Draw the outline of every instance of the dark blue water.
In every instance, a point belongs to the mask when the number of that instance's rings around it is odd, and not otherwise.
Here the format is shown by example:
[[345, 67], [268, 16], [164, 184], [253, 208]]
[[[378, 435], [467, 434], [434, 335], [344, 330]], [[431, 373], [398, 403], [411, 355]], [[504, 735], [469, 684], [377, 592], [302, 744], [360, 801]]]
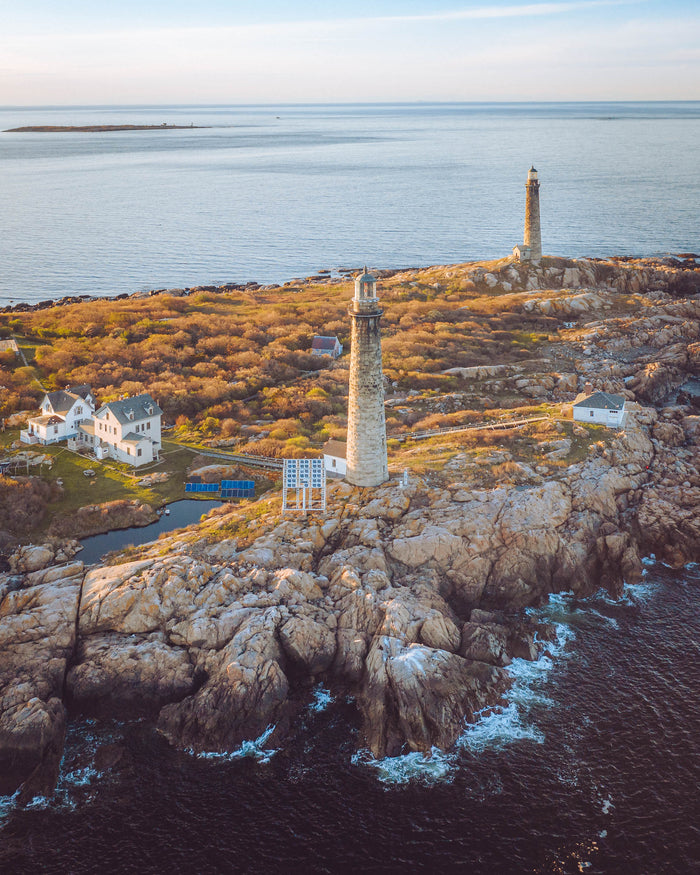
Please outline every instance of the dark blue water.
[[[264, 738], [228, 759], [199, 759], [173, 751], [143, 723], [126, 726], [76, 722], [72, 726], [60, 789], [54, 800], [20, 812], [6, 802], [0, 837], [0, 870], [10, 872], [88, 873], [345, 872], [596, 873], [695, 873], [700, 859], [700, 569], [676, 572], [652, 565], [641, 587], [630, 587], [620, 604], [599, 596], [580, 603], [557, 596], [542, 613], [558, 625], [561, 640], [554, 659], [515, 665], [516, 682], [509, 706], [465, 733], [456, 750], [429, 763], [416, 757], [378, 764], [354, 755], [359, 726], [354, 706], [342, 697], [324, 707], [321, 689], [300, 717], [289, 745], [274, 753], [265, 750]], [[110, 773], [94, 771], [94, 750], [106, 740], [121, 744], [123, 758]]]
[[172, 503], [167, 506], [169, 514], [164, 514], [156, 521], [146, 526], [139, 526], [113, 531], [84, 538], [81, 542], [83, 549], [76, 557], [88, 565], [98, 562], [106, 553], [124, 548], [131, 545], [140, 545], [157, 539], [159, 535], [200, 521], [201, 516], [213, 508], [220, 506], [223, 502], [194, 499], [184, 499]]
[[0, 304], [79, 294], [112, 295], [146, 289], [254, 280], [276, 282], [339, 266], [388, 268], [503, 257], [522, 240], [525, 174], [533, 162], [540, 172], [543, 245], [545, 253], [570, 257], [691, 251], [698, 249], [700, 102], [647, 103], [466, 104], [341, 106], [44, 108], [0, 110], [0, 129], [35, 124], [210, 124], [206, 129], [109, 133], [0, 134], [0, 262]]

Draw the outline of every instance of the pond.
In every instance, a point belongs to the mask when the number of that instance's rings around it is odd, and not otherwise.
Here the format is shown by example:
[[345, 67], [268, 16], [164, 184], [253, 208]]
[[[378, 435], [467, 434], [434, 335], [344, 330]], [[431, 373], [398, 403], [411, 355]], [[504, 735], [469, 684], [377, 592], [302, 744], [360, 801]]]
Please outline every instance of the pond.
[[76, 557], [88, 565], [95, 564], [108, 552], [121, 549], [129, 545], [139, 545], [155, 540], [160, 534], [198, 522], [201, 516], [224, 503], [218, 500], [184, 499], [168, 504], [169, 515], [164, 514], [156, 521], [146, 526], [138, 526], [113, 531], [84, 538], [81, 542], [84, 548]]

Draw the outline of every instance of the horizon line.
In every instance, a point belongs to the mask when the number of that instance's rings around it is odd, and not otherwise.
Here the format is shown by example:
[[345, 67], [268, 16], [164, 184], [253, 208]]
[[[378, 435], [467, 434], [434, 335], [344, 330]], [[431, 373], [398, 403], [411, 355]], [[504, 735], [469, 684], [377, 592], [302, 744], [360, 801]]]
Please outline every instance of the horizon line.
[[656, 104], [679, 103], [700, 103], [700, 98], [653, 98], [647, 99], [633, 98], [510, 99], [453, 100], [427, 99], [420, 100], [342, 101], [288, 101], [276, 102], [268, 101], [225, 103], [218, 102], [152, 103], [96, 103], [62, 104], [39, 103], [33, 104], [0, 104], [0, 110], [27, 109], [87, 109], [110, 108], [169, 108], [192, 107], [210, 108], [225, 107], [274, 107], [287, 106], [291, 107], [314, 106], [429, 106], [438, 105], [449, 106], [472, 105], [533, 105], [590, 104]]

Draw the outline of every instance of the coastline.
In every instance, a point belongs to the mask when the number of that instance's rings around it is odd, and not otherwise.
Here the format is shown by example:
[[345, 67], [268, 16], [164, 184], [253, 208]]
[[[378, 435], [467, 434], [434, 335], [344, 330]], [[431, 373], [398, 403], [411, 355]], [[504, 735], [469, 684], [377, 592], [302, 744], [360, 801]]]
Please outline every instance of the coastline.
[[210, 126], [193, 125], [177, 125], [164, 123], [160, 125], [96, 125], [74, 126], [56, 126], [50, 125], [28, 126], [6, 129], [1, 133], [92, 133], [144, 131], [167, 130], [206, 129]]
[[[362, 739], [375, 757], [450, 747], [466, 719], [499, 703], [509, 683], [503, 669], [515, 658], [538, 659], [552, 631], [529, 623], [525, 610], [564, 590], [584, 598], [603, 586], [613, 597], [642, 575], [642, 557], [652, 554], [676, 567], [700, 559], [700, 475], [696, 467], [700, 417], [689, 406], [664, 401], [700, 364], [698, 266], [651, 260], [629, 262], [546, 259], [540, 269], [518, 269], [506, 259], [499, 263], [443, 266], [409, 272], [410, 282], [434, 280], [433, 274], [460, 271], [480, 287], [512, 297], [522, 312], [536, 312], [563, 323], [582, 316], [579, 328], [567, 328], [563, 341], [578, 380], [591, 379], [604, 391], [629, 391], [629, 424], [606, 440], [593, 441], [579, 460], [515, 484], [474, 487], [459, 459], [449, 463], [445, 480], [412, 474], [404, 489], [395, 481], [371, 491], [335, 482], [329, 489], [329, 509], [325, 518], [279, 520], [279, 498], [270, 494], [250, 505], [217, 509], [198, 526], [86, 572], [81, 562], [27, 563], [27, 552], [13, 556], [13, 574], [0, 576], [10, 644], [20, 659], [22, 680], [33, 692], [33, 721], [13, 710], [0, 714], [12, 742], [0, 755], [13, 763], [11, 780], [27, 798], [52, 786], [67, 713], [139, 715], [151, 721], [176, 747], [225, 752], [275, 726], [271, 744], [281, 744], [298, 704], [297, 691], [319, 681], [355, 696], [362, 718]], [[610, 308], [633, 291], [649, 303], [645, 312], [615, 313]], [[44, 637], [23, 638], [26, 628], [43, 628]], [[539, 378], [532, 375], [520, 388], [531, 390]], [[52, 676], [45, 674], [46, 654], [51, 654]], [[492, 382], [501, 378], [496, 372], [481, 375]]]

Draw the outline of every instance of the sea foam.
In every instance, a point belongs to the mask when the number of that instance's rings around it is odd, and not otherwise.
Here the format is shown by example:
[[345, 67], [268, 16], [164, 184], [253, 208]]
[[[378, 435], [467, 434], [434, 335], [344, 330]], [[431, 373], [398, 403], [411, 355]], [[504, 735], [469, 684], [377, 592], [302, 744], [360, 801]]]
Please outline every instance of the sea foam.
[[455, 760], [454, 755], [446, 753], [434, 746], [429, 754], [414, 752], [396, 757], [374, 758], [366, 748], [357, 752], [351, 757], [351, 763], [375, 769], [379, 781], [388, 785], [400, 785], [414, 782], [429, 785], [451, 781], [454, 774]]
[[329, 689], [325, 688], [322, 684], [318, 684], [313, 690], [312, 699], [308, 707], [309, 711], [319, 713], [325, 711], [335, 700]]
[[229, 752], [206, 751], [198, 752], [190, 748], [185, 752], [199, 759], [223, 762], [233, 761], [248, 757], [253, 758], [262, 763], [267, 763], [277, 753], [277, 749], [266, 749], [265, 745], [276, 728], [271, 723], [257, 739], [244, 741], [236, 750]]

